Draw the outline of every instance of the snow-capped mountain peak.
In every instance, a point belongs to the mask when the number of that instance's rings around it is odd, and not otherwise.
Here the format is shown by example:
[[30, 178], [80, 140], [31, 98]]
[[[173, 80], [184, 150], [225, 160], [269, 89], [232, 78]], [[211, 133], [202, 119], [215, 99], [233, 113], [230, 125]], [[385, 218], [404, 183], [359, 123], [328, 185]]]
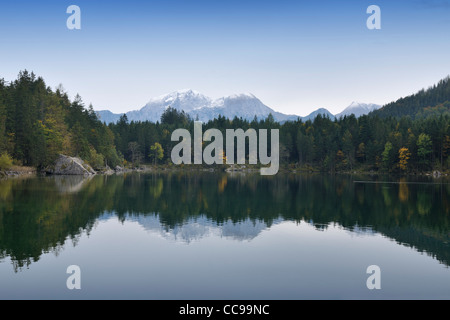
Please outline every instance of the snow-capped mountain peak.
[[376, 104], [369, 104], [353, 101], [351, 104], [340, 113], [336, 114], [336, 118], [338, 118], [346, 116], [353, 114], [357, 117], [367, 114], [371, 112], [380, 108], [381, 108], [381, 106]]
[[254, 94], [248, 93], [243, 93], [239, 94], [235, 94], [228, 97], [226, 98], [231, 99], [257, 99]]
[[[305, 120], [313, 120], [319, 114], [334, 120], [335, 116], [326, 109], [321, 108], [304, 117], [300, 117], [296, 115], [289, 115], [277, 112], [266, 105], [254, 95], [250, 93], [243, 93], [221, 98], [214, 100], [192, 89], [183, 89], [164, 95], [153, 98], [140, 110], [132, 111], [125, 113], [130, 121], [150, 121], [155, 122], [160, 121], [162, 115], [169, 106], [180, 111], [186, 112], [191, 118], [206, 122], [220, 116], [230, 119], [236, 117], [251, 121], [255, 118], [261, 120], [267, 118], [269, 114], [273, 114], [275, 121], [279, 122], [290, 121], [295, 121], [299, 118]], [[358, 117], [368, 113], [381, 107], [381, 106], [373, 104], [367, 104], [354, 101], [342, 112], [336, 115], [337, 118], [352, 114]], [[107, 123], [119, 121], [121, 114], [114, 114], [106, 110], [97, 112], [101, 120]]]
[[203, 95], [198, 92], [191, 89], [182, 89], [184, 90], [179, 90], [171, 93], [150, 99], [146, 106], [150, 105], [159, 104], [167, 104], [174, 103], [178, 101], [183, 103], [187, 103], [190, 101], [197, 101], [195, 102], [201, 101], [210, 102], [211, 99]]
[[362, 103], [355, 101], [354, 101], [346, 108], [349, 109], [356, 108], [361, 106], [362, 104]]

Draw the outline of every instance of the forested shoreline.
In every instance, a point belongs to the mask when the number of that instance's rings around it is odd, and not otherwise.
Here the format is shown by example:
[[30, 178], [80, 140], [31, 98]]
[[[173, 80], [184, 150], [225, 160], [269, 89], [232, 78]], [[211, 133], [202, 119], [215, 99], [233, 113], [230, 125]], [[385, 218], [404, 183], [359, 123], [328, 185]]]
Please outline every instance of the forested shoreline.
[[[335, 172], [362, 171], [384, 172], [400, 174], [421, 173], [436, 170], [447, 172], [450, 167], [450, 80], [446, 78], [433, 87], [387, 105], [378, 111], [357, 118], [353, 115], [333, 120], [319, 115], [314, 120], [277, 123], [270, 114], [268, 118], [249, 121], [239, 118], [229, 119], [221, 117], [203, 124], [203, 131], [212, 128], [218, 129], [224, 133], [226, 129], [280, 129], [280, 163], [282, 168], [310, 171]], [[92, 105], [86, 107], [78, 94], [71, 102], [61, 85], [54, 90], [46, 86], [42, 78], [23, 70], [15, 81], [8, 82], [0, 78], [0, 172], [14, 165], [35, 167], [38, 171], [52, 164], [59, 154], [80, 157], [97, 170], [109, 167], [123, 166], [133, 168], [146, 164], [171, 166], [171, 150], [178, 142], [171, 142], [171, 134], [175, 129], [184, 128], [193, 132], [194, 119], [190, 118], [183, 112], [169, 107], [157, 123], [129, 121], [124, 114], [117, 123], [107, 125], [100, 120]]]

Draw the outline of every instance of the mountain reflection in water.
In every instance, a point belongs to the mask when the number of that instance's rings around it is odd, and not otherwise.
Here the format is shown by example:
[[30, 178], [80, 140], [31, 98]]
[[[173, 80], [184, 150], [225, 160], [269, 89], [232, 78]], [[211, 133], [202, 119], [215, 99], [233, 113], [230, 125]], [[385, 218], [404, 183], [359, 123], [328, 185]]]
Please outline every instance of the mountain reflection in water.
[[[188, 244], [210, 236], [217, 236], [236, 241], [252, 241], [264, 231], [284, 221], [308, 222], [318, 230], [325, 230], [331, 225], [336, 225], [354, 234], [380, 234], [417, 251], [424, 252], [446, 266], [450, 264], [449, 230], [450, 184], [425, 178], [418, 180], [394, 180], [395, 183], [383, 183], [381, 178], [318, 175], [300, 176], [279, 174], [274, 177], [262, 177], [258, 175], [235, 175], [211, 173], [195, 174], [186, 173], [146, 174], [129, 174], [106, 176], [97, 176], [87, 179], [79, 177], [46, 177], [22, 179], [12, 179], [0, 181], [0, 260], [10, 257], [17, 271], [38, 260], [42, 254], [60, 250], [70, 240], [75, 243], [83, 232], [88, 234], [94, 231], [97, 222], [116, 216], [120, 221], [135, 221], [145, 229], [166, 239]], [[380, 183], [354, 183], [368, 180]]]

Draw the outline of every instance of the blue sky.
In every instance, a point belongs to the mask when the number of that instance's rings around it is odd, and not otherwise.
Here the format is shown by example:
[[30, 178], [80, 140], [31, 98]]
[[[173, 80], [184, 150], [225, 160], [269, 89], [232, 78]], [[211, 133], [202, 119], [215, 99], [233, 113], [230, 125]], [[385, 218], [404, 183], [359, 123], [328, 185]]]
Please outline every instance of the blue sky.
[[[431, 1], [413, 0], [365, 1], [226, 0], [102, 1], [88, 0], [8, 1], [0, 0], [0, 76], [10, 81], [16, 78], [19, 70], [27, 69], [43, 77], [52, 89], [61, 83], [72, 98], [78, 92], [86, 104], [92, 103], [96, 110], [109, 109], [117, 113], [142, 108], [150, 98], [177, 90], [190, 88], [214, 98], [245, 92], [253, 93], [269, 106], [284, 113], [304, 115], [320, 107], [328, 108], [333, 114], [339, 112], [353, 101], [384, 104], [433, 84], [450, 74], [450, 1], [439, 0]], [[366, 28], [367, 7], [374, 4], [381, 8], [381, 30], [370, 30]], [[70, 30], [66, 28], [67, 7], [73, 4], [81, 8], [81, 30]]]

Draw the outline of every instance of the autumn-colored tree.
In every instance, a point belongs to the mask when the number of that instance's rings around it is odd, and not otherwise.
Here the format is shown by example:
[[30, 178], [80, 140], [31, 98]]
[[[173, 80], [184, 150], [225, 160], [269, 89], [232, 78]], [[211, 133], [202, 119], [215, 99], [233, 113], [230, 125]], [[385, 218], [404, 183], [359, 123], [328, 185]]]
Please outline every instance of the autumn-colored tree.
[[150, 154], [150, 158], [153, 158], [153, 161], [154, 165], [155, 165], [157, 161], [162, 160], [164, 155], [164, 151], [160, 143], [156, 142], [151, 146], [150, 150], [151, 150]]
[[343, 151], [341, 150], [339, 150], [336, 154], [336, 169], [340, 170], [347, 169], [348, 165], [348, 161]]
[[227, 163], [227, 158], [225, 153], [226, 152], [222, 150], [221, 159], [222, 157], [222, 163], [225, 164]]
[[365, 145], [364, 143], [360, 143], [356, 152], [356, 156], [357, 158], [360, 162], [364, 162], [365, 160]]
[[399, 165], [400, 170], [405, 171], [408, 169], [408, 160], [410, 159], [411, 155], [411, 154], [408, 148], [404, 147], [403, 147], [399, 149], [399, 162], [398, 167]]

